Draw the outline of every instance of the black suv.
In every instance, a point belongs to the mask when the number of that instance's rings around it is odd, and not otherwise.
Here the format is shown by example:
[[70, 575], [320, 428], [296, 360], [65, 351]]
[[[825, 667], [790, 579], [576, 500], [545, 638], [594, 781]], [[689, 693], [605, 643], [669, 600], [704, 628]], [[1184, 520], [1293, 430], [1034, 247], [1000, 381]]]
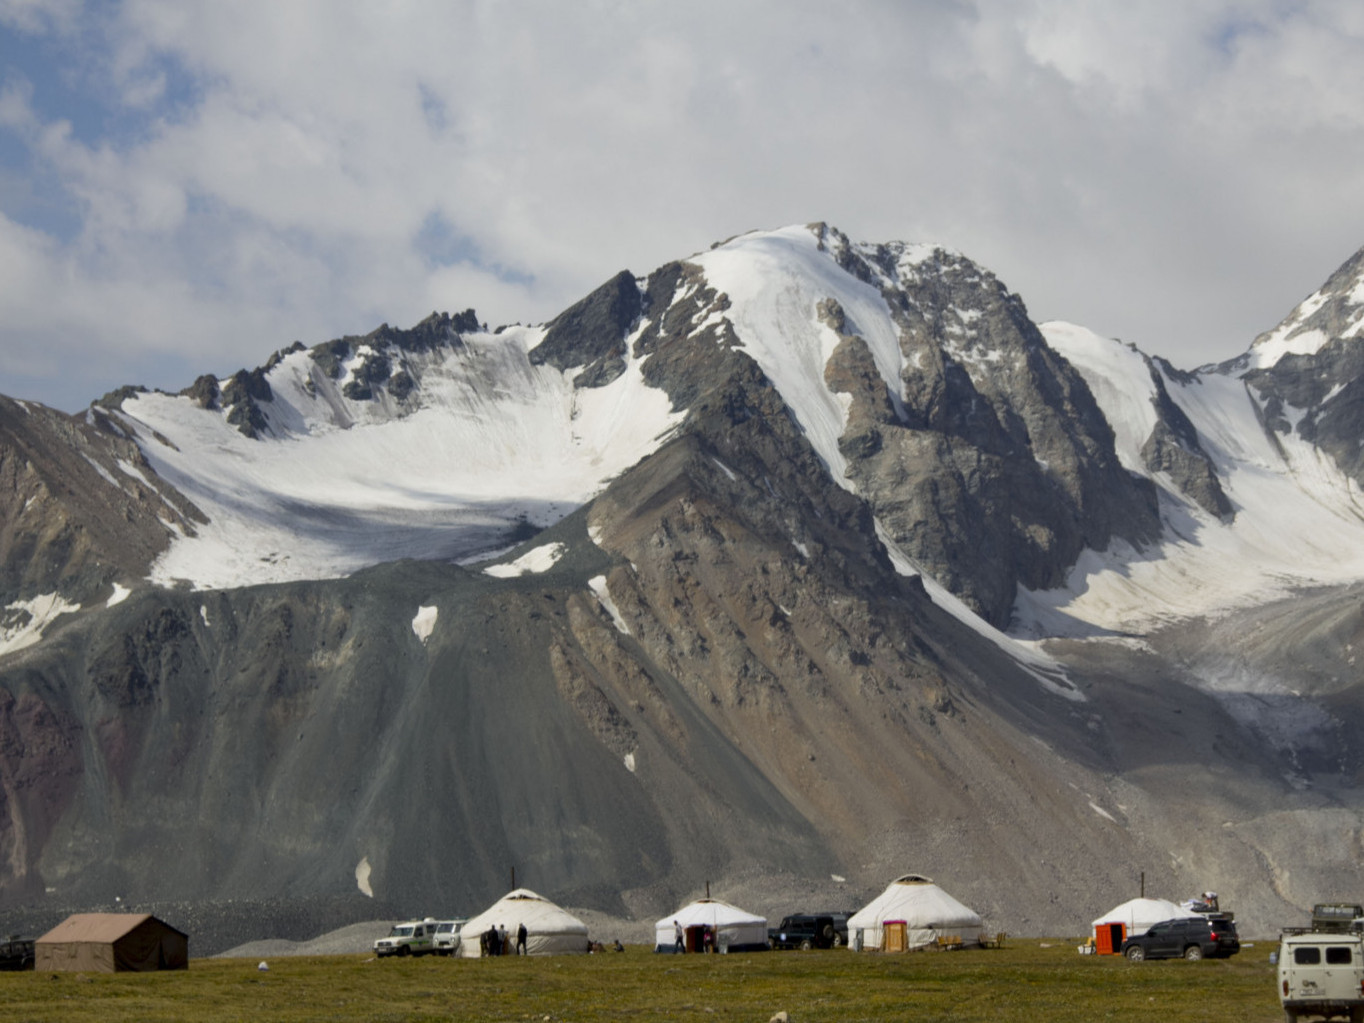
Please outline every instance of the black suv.
[[803, 949], [836, 947], [847, 943], [847, 919], [852, 914], [843, 912], [820, 914], [798, 914], [785, 917], [779, 927], [768, 930], [768, 944], [771, 949]]
[[0, 942], [0, 970], [13, 971], [34, 969], [35, 961], [35, 939], [27, 939], [16, 936], [12, 936]]
[[1240, 945], [1234, 922], [1228, 917], [1194, 917], [1167, 920], [1154, 925], [1144, 933], [1127, 938], [1121, 946], [1121, 953], [1134, 963], [1145, 959], [1182, 957], [1188, 960], [1197, 960], [1207, 957], [1227, 957], [1239, 952]]

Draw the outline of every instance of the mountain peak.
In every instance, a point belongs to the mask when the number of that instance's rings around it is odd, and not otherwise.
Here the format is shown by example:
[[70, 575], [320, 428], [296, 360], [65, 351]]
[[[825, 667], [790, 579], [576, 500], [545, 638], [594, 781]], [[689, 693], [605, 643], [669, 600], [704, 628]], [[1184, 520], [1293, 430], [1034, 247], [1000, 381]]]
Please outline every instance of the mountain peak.
[[1301, 302], [1279, 325], [1257, 337], [1246, 355], [1232, 363], [1239, 369], [1268, 369], [1287, 356], [1315, 356], [1333, 342], [1356, 339], [1364, 335], [1364, 247], [1333, 273], [1324, 285]]

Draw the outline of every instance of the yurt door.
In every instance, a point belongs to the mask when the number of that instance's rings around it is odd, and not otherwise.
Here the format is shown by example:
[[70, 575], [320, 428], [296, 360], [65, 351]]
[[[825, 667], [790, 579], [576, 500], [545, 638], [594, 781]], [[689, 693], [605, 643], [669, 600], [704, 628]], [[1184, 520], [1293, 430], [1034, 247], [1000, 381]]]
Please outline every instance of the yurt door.
[[1118, 954], [1125, 936], [1125, 925], [1121, 923], [1109, 923], [1096, 926], [1096, 952], [1100, 955]]
[[907, 921], [900, 921], [886, 921], [883, 925], [882, 952], [905, 952], [907, 948]]

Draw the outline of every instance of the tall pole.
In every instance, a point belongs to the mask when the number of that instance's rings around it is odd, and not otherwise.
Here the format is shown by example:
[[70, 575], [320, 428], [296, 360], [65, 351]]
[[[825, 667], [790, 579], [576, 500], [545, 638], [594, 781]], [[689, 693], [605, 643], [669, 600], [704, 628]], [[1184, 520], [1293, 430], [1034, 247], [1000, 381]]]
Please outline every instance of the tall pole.
[[1143, 870], [1140, 875], [1140, 894], [1142, 898], [1145, 898], [1145, 873]]

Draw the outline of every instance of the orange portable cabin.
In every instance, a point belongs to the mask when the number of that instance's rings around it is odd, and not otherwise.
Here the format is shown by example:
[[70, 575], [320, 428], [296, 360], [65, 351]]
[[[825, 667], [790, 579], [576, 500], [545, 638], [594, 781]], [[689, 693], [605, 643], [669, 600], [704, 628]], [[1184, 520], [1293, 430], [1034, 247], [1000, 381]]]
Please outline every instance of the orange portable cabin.
[[73, 915], [35, 941], [35, 967], [37, 971], [108, 972], [186, 969], [188, 965], [188, 936], [153, 916], [146, 914], [93, 913]]

